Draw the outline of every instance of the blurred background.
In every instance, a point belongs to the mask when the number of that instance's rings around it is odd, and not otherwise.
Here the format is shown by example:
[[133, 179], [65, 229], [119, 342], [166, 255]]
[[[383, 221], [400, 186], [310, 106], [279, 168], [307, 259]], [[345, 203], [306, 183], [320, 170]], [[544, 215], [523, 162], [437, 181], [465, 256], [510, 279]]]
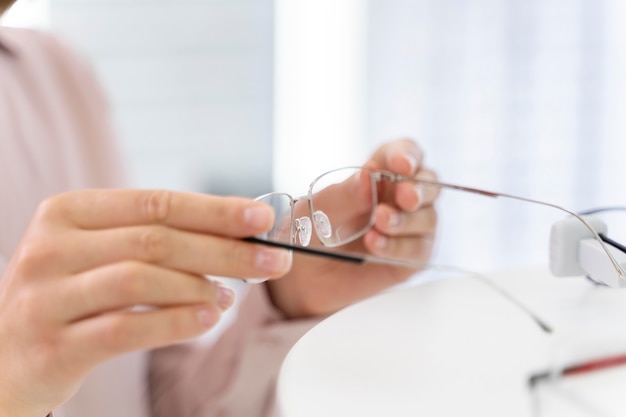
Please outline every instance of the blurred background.
[[[58, 32], [92, 62], [110, 96], [114, 119], [129, 166], [132, 185], [256, 196], [274, 189], [304, 195], [311, 180], [327, 169], [360, 163], [382, 142], [400, 137], [415, 137], [425, 150], [427, 164], [437, 169], [442, 180], [550, 201], [576, 210], [626, 203], [624, 158], [626, 150], [626, 1], [614, 0], [20, 0], [3, 20], [3, 25], [35, 27]], [[500, 267], [507, 253], [523, 264], [547, 262], [545, 227], [525, 208], [482, 211], [469, 206], [459, 209], [464, 219], [445, 232], [449, 243], [437, 249], [442, 262], [472, 265], [480, 253], [480, 267]], [[484, 237], [478, 252], [467, 252], [468, 238]], [[530, 252], [510, 248], [511, 240], [540, 249]], [[609, 228], [610, 235], [626, 229], [617, 219]], [[442, 204], [442, 217], [451, 208]]]

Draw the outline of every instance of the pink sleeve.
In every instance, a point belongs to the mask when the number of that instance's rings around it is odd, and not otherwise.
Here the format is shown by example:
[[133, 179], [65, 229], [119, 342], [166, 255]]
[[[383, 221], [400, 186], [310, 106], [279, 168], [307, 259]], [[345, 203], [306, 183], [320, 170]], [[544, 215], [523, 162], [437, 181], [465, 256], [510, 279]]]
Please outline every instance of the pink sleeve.
[[266, 417], [274, 415], [274, 389], [282, 361], [295, 342], [321, 319], [287, 320], [271, 305], [263, 285], [253, 285], [242, 305], [237, 320], [222, 336], [216, 344], [210, 347], [188, 344], [178, 345], [157, 350], [152, 353], [149, 380], [153, 417], [207, 417], [212, 416], [227, 417]]
[[125, 183], [122, 155], [118, 149], [111, 123], [109, 107], [96, 79], [86, 62], [67, 48], [54, 36], [29, 30], [0, 27], [0, 43], [13, 52], [0, 53], [0, 255], [7, 262], [11, 257], [38, 206], [46, 197], [71, 190], [99, 187], [119, 187]]
[[[69, 49], [55, 36], [30, 30], [0, 27], [0, 279], [38, 206], [46, 197], [71, 190], [98, 187], [119, 187], [124, 185], [123, 159], [117, 145], [111, 123], [108, 103], [88, 63]], [[105, 417], [116, 415], [148, 417], [148, 406], [145, 385], [147, 359], [141, 352], [120, 356], [97, 367], [86, 379], [74, 397], [60, 408], [54, 410], [55, 417]]]

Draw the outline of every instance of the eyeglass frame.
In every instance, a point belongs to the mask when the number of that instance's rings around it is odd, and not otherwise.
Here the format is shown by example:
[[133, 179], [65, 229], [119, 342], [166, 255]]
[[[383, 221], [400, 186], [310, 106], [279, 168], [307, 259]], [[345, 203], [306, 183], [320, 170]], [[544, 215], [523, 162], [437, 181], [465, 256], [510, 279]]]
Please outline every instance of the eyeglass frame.
[[[250, 242], [288, 249], [307, 254], [332, 258], [339, 260], [357, 263], [371, 262], [399, 266], [427, 267], [427, 264], [419, 265], [410, 261], [393, 259], [366, 254], [356, 254], [327, 251], [320, 249], [296, 245], [293, 232], [295, 227], [295, 204], [300, 201], [308, 200], [309, 212], [312, 219], [315, 214], [313, 204], [314, 187], [321, 178], [341, 170], [351, 169], [369, 172], [371, 184], [372, 208], [378, 203], [377, 184], [384, 180], [392, 183], [409, 182], [415, 184], [429, 185], [443, 189], [451, 189], [494, 198], [505, 198], [553, 208], [564, 212], [576, 218], [586, 227], [608, 257], [620, 280], [626, 282], [626, 272], [607, 247], [608, 244], [622, 250], [624, 246], [597, 232], [581, 214], [556, 204], [539, 200], [507, 193], [497, 192], [445, 182], [429, 180], [402, 175], [385, 170], [376, 170], [368, 167], [348, 166], [328, 171], [315, 178], [310, 184], [306, 195], [296, 198], [287, 193], [275, 192], [265, 194], [256, 198], [256, 201], [276, 195], [286, 195], [290, 200], [291, 215], [290, 244], [262, 239], [258, 237], [250, 237], [243, 239]], [[368, 232], [375, 225], [375, 213], [373, 208], [368, 224], [360, 231], [349, 238], [336, 244], [327, 244], [319, 232], [315, 223], [313, 223], [313, 229], [320, 243], [325, 247], [332, 248], [342, 246], [357, 240]]]

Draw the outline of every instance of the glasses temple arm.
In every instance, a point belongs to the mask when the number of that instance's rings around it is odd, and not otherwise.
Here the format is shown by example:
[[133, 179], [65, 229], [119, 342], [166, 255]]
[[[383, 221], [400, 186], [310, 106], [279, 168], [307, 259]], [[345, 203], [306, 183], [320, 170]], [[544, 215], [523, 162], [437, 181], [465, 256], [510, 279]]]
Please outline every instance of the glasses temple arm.
[[602, 249], [608, 257], [614, 268], [622, 280], [626, 279], [626, 273], [619, 263], [608, 249], [606, 241], [598, 233], [581, 215], [573, 211], [552, 203], [505, 193], [495, 192], [453, 184], [435, 181], [426, 180], [389, 173], [383, 173], [381, 177], [394, 181], [408, 181], [417, 184], [421, 183], [423, 184], [437, 186], [443, 188], [453, 189], [472, 193], [494, 198], [501, 197], [540, 205], [553, 208], [569, 214], [580, 220], [600, 245]]
[[416, 262], [383, 258], [370, 255], [358, 255], [346, 253], [325, 251], [307, 247], [303, 247], [279, 242], [265, 240], [254, 237], [247, 237], [242, 240], [252, 243], [292, 250], [303, 254], [315, 256], [320, 256], [336, 260], [352, 262], [358, 264], [373, 263], [404, 267], [438, 270], [466, 274], [478, 280], [498, 293], [520, 309], [525, 313], [546, 333], [552, 333], [552, 328], [546, 322], [541, 319], [517, 299], [495, 284], [482, 274], [460, 268]]
[[365, 257], [356, 255], [325, 251], [307, 247], [303, 247], [279, 242], [265, 240], [254, 237], [248, 237], [241, 239], [247, 242], [259, 244], [291, 250], [305, 254], [325, 257], [337, 260], [345, 261], [358, 264], [362, 264], [366, 262]]

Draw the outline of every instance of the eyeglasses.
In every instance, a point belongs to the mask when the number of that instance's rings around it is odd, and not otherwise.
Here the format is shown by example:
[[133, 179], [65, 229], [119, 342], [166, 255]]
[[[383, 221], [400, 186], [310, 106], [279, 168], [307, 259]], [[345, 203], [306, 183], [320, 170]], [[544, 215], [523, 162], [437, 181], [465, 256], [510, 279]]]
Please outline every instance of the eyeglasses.
[[[623, 414], [623, 396], [622, 389], [626, 372], [626, 339], [623, 335], [623, 321], [616, 317], [612, 320], [604, 320], [598, 323], [596, 314], [585, 314], [577, 310], [572, 322], [574, 328], [569, 329], [552, 343], [551, 362], [546, 370], [532, 373], [527, 380], [532, 407], [532, 417], [549, 417], [554, 415], [611, 417]], [[621, 306], [623, 297], [595, 298], [591, 297], [592, 305], [614, 306], [613, 310], [620, 318], [623, 308], [616, 312], [615, 307]], [[600, 291], [588, 295], [602, 295]], [[579, 307], [584, 310], [584, 304]]]
[[[626, 285], [626, 272], [616, 257], [625, 255], [616, 243], [607, 238], [605, 230], [597, 231], [599, 224], [593, 217], [586, 216], [552, 203], [505, 193], [489, 191], [476, 188], [400, 175], [391, 172], [360, 167], [345, 167], [329, 171], [317, 177], [310, 185], [306, 195], [296, 198], [286, 193], [270, 193], [256, 198], [274, 207], [277, 222], [269, 233], [245, 239], [252, 242], [284, 248], [310, 255], [357, 263], [374, 263], [421, 269], [438, 269], [455, 270], [466, 273], [468, 269], [462, 267], [456, 268], [429, 261], [422, 261], [416, 256], [409, 255], [401, 258], [390, 258], [378, 256], [366, 252], [358, 240], [374, 227], [375, 221], [375, 210], [380, 198], [400, 183], [409, 183], [419, 187], [424, 194], [439, 195], [438, 202], [444, 199], [444, 191], [489, 200], [499, 199], [527, 203], [537, 207], [544, 207], [566, 216], [565, 223], [557, 222], [553, 228], [553, 238], [550, 249], [551, 265], [554, 275], [580, 275], [578, 255], [579, 240], [590, 241], [592, 254], [591, 264], [599, 263], [600, 267], [591, 269], [599, 275], [591, 277], [598, 282], [608, 282], [615, 286]], [[456, 208], [465, 209], [467, 199], [452, 203]], [[434, 239], [434, 237], [425, 235], [423, 239]], [[582, 274], [591, 275], [588, 270]]]
[[[428, 180], [360, 167], [345, 167], [329, 171], [316, 178], [310, 185], [306, 195], [296, 198], [286, 193], [268, 193], [257, 198], [273, 207], [276, 214], [276, 222], [268, 233], [244, 239], [250, 242], [289, 249], [299, 253], [361, 264], [371, 263], [425, 270], [436, 270], [464, 274], [480, 280], [516, 305], [528, 315], [545, 331], [551, 331], [550, 327], [521, 302], [493, 283], [473, 265], [466, 265], [458, 259], [464, 256], [472, 261], [490, 252], [489, 244], [506, 239], [508, 252], [513, 256], [528, 249], [519, 246], [519, 239], [504, 234], [488, 240], [480, 226], [480, 222], [494, 222], [496, 215], [485, 201], [509, 201], [516, 204], [501, 211], [514, 214], [509, 218], [503, 219], [504, 223], [521, 222], [522, 216], [516, 216], [521, 201], [527, 207], [543, 207], [550, 212], [550, 223], [539, 228], [551, 229], [550, 249], [540, 249], [544, 256], [549, 250], [551, 271], [558, 276], [588, 275], [595, 283], [604, 282], [616, 287], [626, 284], [626, 274], [622, 265], [626, 265], [626, 254], [606, 239], [606, 226], [594, 216], [585, 216], [555, 204], [510, 194], [490, 191], [454, 184]], [[460, 216], [456, 213], [438, 221], [437, 239], [426, 234], [422, 239], [437, 241], [443, 246], [455, 246], [454, 260], [443, 262], [431, 259], [423, 260], [411, 254], [393, 258], [377, 256], [367, 252], [359, 241], [375, 224], [375, 208], [384, 193], [393, 192], [393, 187], [402, 183], [414, 184], [425, 195], [437, 196], [438, 213], [443, 209], [462, 210], [476, 216], [479, 230], [470, 237], [445, 240], [446, 231], [457, 228]], [[583, 262], [585, 268], [581, 271], [579, 253], [590, 255]], [[526, 218], [531, 222], [540, 217], [538, 213], [533, 213]], [[542, 248], [531, 239], [531, 249]], [[555, 220], [554, 213], [560, 215]]]

